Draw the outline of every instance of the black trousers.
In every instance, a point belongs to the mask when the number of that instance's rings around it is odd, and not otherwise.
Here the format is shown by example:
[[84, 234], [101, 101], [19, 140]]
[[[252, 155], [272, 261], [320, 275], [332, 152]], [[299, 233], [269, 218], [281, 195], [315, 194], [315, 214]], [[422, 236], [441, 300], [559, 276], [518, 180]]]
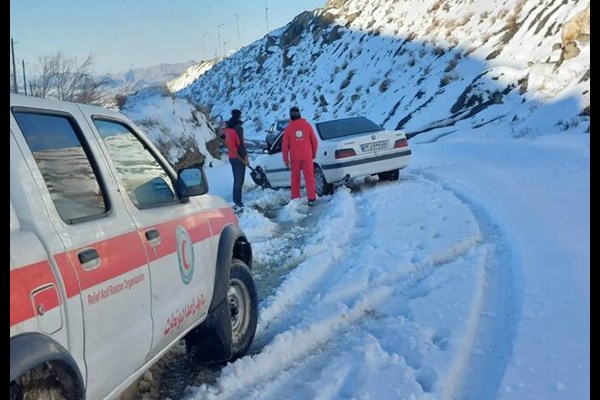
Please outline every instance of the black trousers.
[[245, 166], [243, 162], [238, 158], [229, 158], [230, 163], [232, 168], [233, 178], [233, 200], [236, 205], [242, 205], [242, 187], [244, 182], [245, 176]]

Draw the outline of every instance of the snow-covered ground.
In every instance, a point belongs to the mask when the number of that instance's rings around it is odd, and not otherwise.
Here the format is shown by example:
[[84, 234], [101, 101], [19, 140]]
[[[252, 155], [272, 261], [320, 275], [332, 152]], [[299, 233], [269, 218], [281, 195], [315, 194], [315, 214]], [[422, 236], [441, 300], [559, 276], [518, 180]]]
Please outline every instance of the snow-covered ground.
[[[256, 284], [273, 288], [262, 294], [259, 325], [251, 354], [225, 367], [215, 384], [189, 388], [187, 399], [590, 399], [590, 138], [583, 125], [563, 132], [556, 127], [541, 134], [512, 138], [507, 122], [500, 120], [477, 129], [462, 126], [429, 132], [412, 138], [413, 158], [398, 182], [380, 182], [370, 177], [319, 199], [314, 209], [307, 206], [305, 198], [289, 202], [290, 190], [260, 190], [248, 178], [244, 188], [245, 211], [239, 221], [254, 246]], [[231, 200], [231, 172], [227, 163], [207, 170], [211, 191]]]
[[[369, 177], [318, 200], [316, 208], [309, 208], [304, 199], [289, 202], [290, 190], [260, 190], [248, 177], [243, 191], [246, 208], [239, 221], [253, 245], [255, 274], [261, 302], [258, 330], [250, 355], [226, 366], [213, 381], [188, 388], [186, 399], [530, 399], [569, 400], [590, 399], [590, 71], [589, 1], [438, 1], [328, 1], [325, 8], [304, 15], [207, 69], [199, 64], [168, 85], [179, 97], [153, 101], [139, 96], [123, 111], [152, 127], [163, 119], [167, 121], [150, 135], [156, 143], [168, 132], [182, 132], [195, 103], [226, 119], [232, 107], [243, 109], [246, 139], [262, 139], [269, 124], [286, 115], [290, 105], [298, 105], [310, 121], [364, 114], [388, 129], [402, 128], [411, 134], [412, 159], [397, 183], [381, 182]], [[210, 190], [232, 201], [230, 164], [215, 159], [207, 169]], [[215, 133], [202, 127], [193, 134], [201, 147]], [[179, 157], [183, 148], [175, 146], [171, 159]], [[181, 125], [172, 130], [170, 119]]]

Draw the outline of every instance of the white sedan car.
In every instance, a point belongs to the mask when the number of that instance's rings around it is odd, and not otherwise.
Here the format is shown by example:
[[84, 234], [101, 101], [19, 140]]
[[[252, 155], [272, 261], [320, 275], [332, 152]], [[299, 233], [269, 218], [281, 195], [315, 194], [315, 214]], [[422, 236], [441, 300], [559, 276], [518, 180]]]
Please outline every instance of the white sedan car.
[[[405, 133], [401, 131], [389, 131], [365, 117], [359, 116], [315, 123], [315, 132], [319, 142], [317, 155], [314, 161], [317, 194], [320, 196], [332, 193], [334, 183], [345, 183], [348, 179], [372, 175], [378, 175], [380, 180], [397, 180], [399, 176], [399, 170], [407, 166], [411, 153]], [[289, 169], [284, 166], [281, 150], [283, 135], [282, 132], [271, 145], [253, 163], [258, 171], [265, 174], [258, 182], [253, 174], [253, 178], [258, 185], [275, 188], [291, 186], [291, 174]]]

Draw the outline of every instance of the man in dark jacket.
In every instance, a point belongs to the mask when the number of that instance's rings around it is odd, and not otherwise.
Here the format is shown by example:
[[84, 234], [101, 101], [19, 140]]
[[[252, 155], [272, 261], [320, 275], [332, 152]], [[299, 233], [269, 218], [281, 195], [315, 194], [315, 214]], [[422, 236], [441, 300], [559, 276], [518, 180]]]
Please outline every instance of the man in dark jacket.
[[298, 107], [293, 106], [290, 110], [290, 122], [285, 129], [283, 134], [282, 153], [284, 163], [288, 169], [291, 163], [291, 199], [300, 198], [300, 172], [302, 171], [304, 178], [308, 200], [308, 205], [314, 205], [316, 198], [316, 188], [313, 161], [317, 155], [318, 144], [316, 136], [312, 127], [306, 119], [302, 118]]
[[233, 174], [233, 200], [235, 204], [234, 209], [241, 212], [243, 208], [242, 197], [242, 188], [245, 176], [245, 168], [248, 164], [247, 152], [244, 140], [241, 113], [240, 109], [233, 109], [231, 118], [227, 122], [225, 130], [225, 140], [227, 145], [229, 161], [231, 165]]

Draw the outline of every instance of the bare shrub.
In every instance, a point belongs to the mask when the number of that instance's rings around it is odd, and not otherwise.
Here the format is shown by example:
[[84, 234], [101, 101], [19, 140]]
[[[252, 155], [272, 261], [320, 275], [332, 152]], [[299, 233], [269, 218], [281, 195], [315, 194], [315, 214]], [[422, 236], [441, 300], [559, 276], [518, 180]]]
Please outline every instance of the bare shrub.
[[428, 12], [433, 12], [439, 9], [443, 2], [442, 0], [437, 0], [428, 10]]
[[572, 118], [567, 120], [562, 120], [555, 124], [555, 125], [559, 127], [560, 130], [565, 131], [569, 129], [577, 127], [579, 124], [579, 119], [575, 117]]
[[473, 46], [471, 47], [470, 47], [466, 50], [465, 51], [465, 57], [469, 55], [470, 54], [472, 54], [476, 49], [477, 51], [477, 48]]
[[431, 53], [437, 57], [442, 56], [445, 54], [445, 50], [441, 47], [439, 46], [435, 46]]
[[388, 90], [391, 80], [388, 78], [386, 78], [380, 83], [379, 87], [379, 91], [382, 93], [383, 93]]
[[138, 125], [139, 125], [147, 129], [151, 129], [156, 126], [159, 126], [160, 124], [158, 117], [154, 116], [148, 116], [136, 121]]
[[350, 70], [348, 74], [340, 86], [340, 90], [346, 88], [350, 83], [355, 73], [355, 70]]
[[431, 23], [426, 30], [425, 33], [428, 34], [432, 33], [434, 30], [440, 26], [440, 20], [434, 17]]
[[459, 78], [457, 74], [452, 72], [450, 73], [448, 73], [444, 74], [440, 81], [439, 87], [441, 87], [445, 86], [453, 81], [457, 80]]
[[526, 136], [530, 136], [533, 132], [533, 130], [529, 127], [523, 127], [517, 128], [513, 127], [512, 129], [511, 127], [511, 137], [516, 138], [522, 138]]
[[469, 14], [464, 15], [458, 23], [458, 26], [463, 26], [467, 24], [470, 21], [471, 17], [475, 14], [471, 13], [467, 13]]
[[98, 77], [92, 72], [93, 58], [91, 54], [80, 64], [76, 57], [71, 57], [59, 52], [38, 58], [38, 64], [32, 68], [33, 77], [29, 79], [28, 86], [30, 95], [44, 98], [48, 97], [66, 101], [100, 105], [107, 96], [108, 79], [104, 77]]
[[458, 63], [458, 59], [454, 58], [450, 60], [448, 64], [444, 70], [445, 73], [447, 73], [453, 70], [454, 70]]

